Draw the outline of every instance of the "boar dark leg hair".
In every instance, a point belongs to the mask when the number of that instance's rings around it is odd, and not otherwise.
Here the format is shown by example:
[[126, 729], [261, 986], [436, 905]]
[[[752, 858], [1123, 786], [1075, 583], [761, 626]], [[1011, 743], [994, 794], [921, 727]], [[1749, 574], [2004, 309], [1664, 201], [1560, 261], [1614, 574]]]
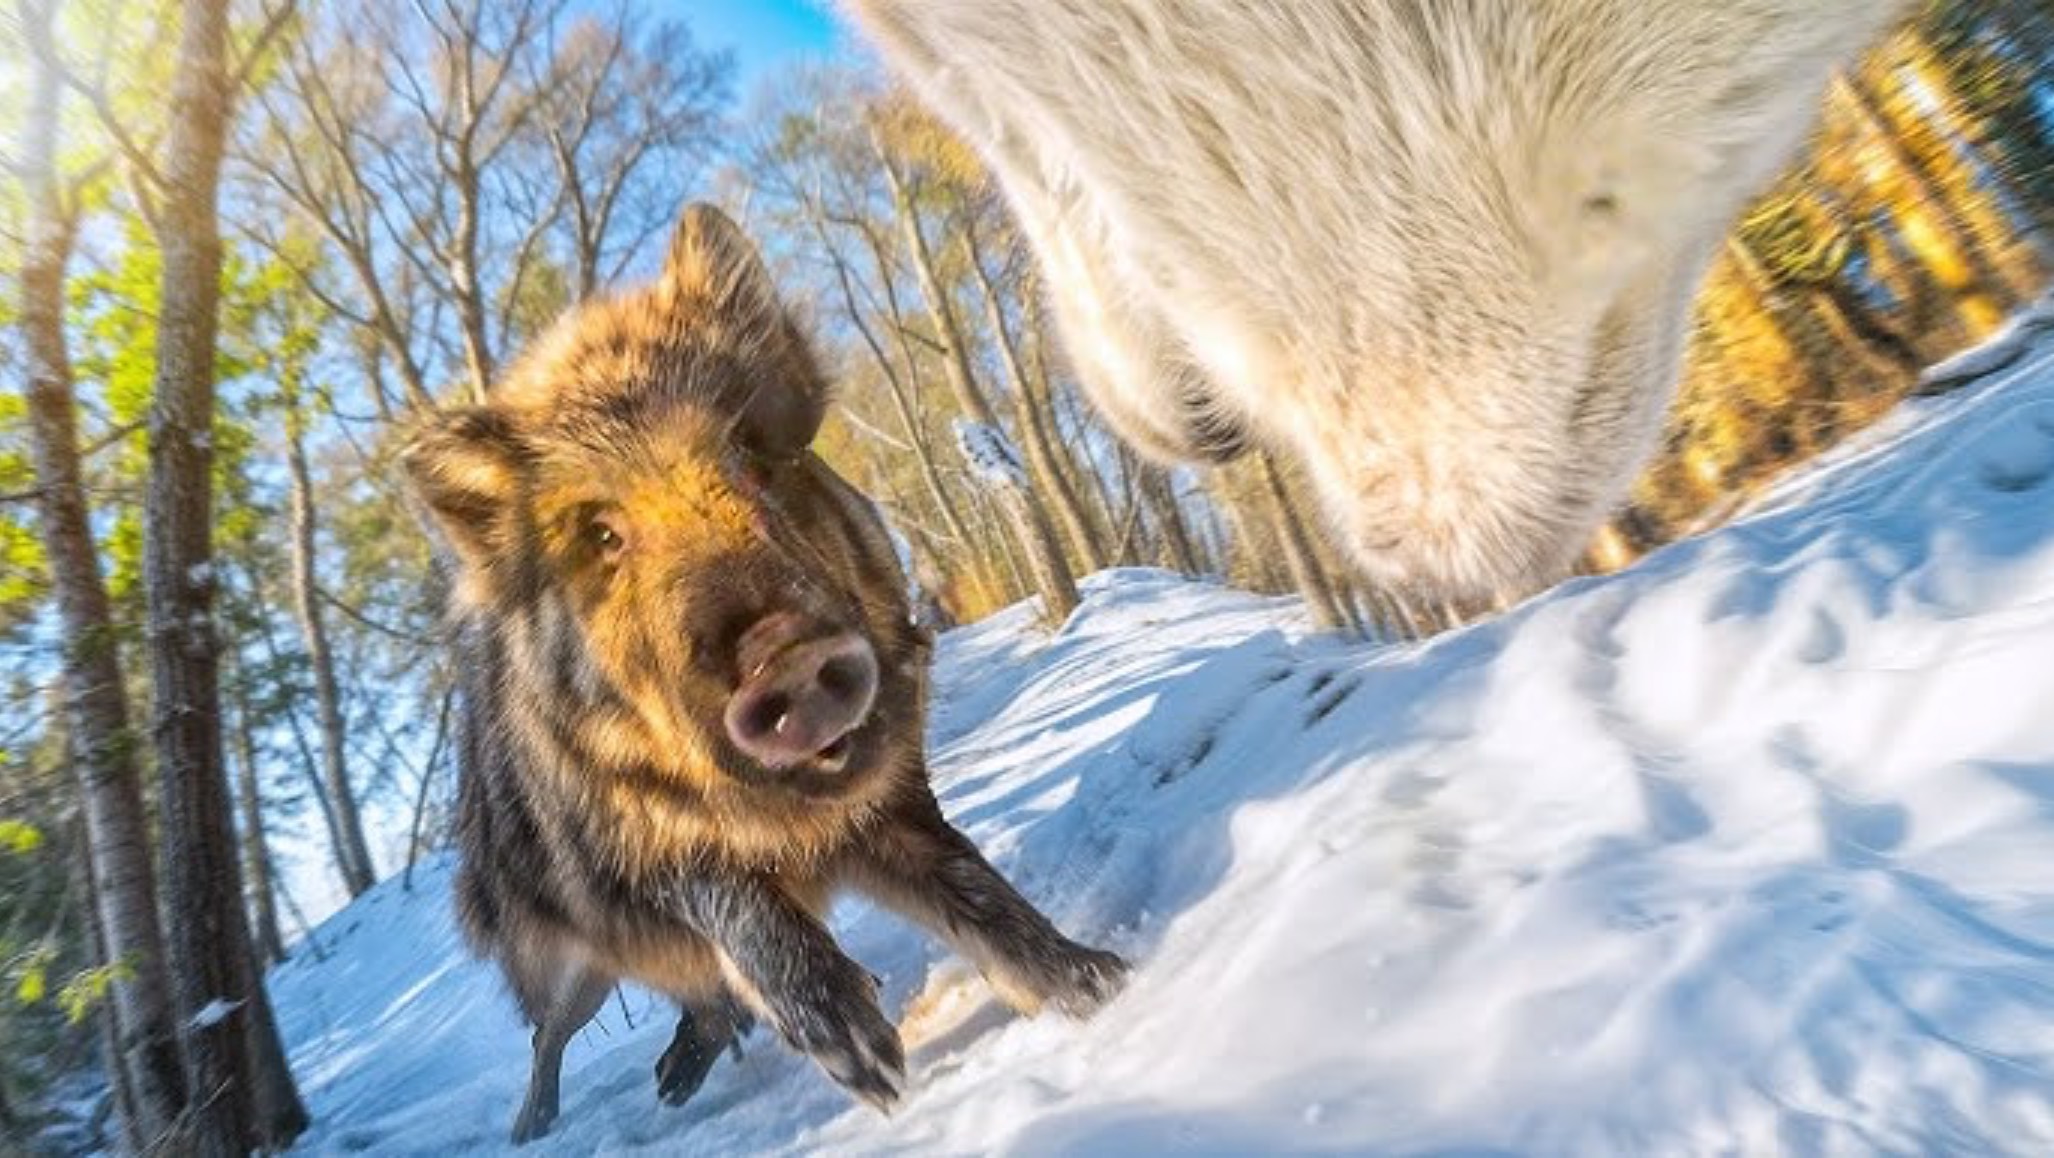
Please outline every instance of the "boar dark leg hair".
[[896, 1029], [880, 1010], [872, 975], [845, 955], [822, 925], [767, 880], [736, 874], [695, 874], [669, 889], [670, 908], [690, 927], [713, 943], [722, 955], [730, 986], [795, 1048], [810, 1055], [842, 1085], [880, 1108], [888, 1107], [902, 1091], [905, 1076], [904, 1053]]
[[1128, 969], [1116, 954], [1083, 946], [1067, 938], [988, 863], [968, 838], [948, 824], [931, 795], [904, 803], [878, 837], [851, 852], [852, 883], [884, 904], [931, 930], [976, 965], [1009, 1004], [1029, 1014], [1048, 1002], [1071, 1016], [1085, 1017], [1117, 993]]
[[529, 1090], [512, 1132], [512, 1142], [518, 1146], [546, 1134], [558, 1114], [562, 1054], [570, 1039], [592, 1019], [613, 987], [614, 980], [601, 974], [576, 970], [565, 972], [534, 1034], [534, 1051]]
[[659, 1098], [665, 1105], [678, 1106], [685, 1104], [699, 1089], [722, 1051], [731, 1047], [739, 1059], [741, 1038], [753, 1024], [753, 1019], [735, 1002], [724, 995], [712, 1001], [688, 1001], [681, 1003], [679, 1022], [673, 1039], [656, 1064], [655, 1071]]

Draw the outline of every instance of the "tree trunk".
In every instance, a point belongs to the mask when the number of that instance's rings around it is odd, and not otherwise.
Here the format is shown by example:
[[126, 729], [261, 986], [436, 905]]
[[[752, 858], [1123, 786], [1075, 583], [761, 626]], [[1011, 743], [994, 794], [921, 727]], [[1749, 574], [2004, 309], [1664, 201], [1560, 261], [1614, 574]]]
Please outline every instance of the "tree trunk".
[[274, 874], [265, 831], [255, 743], [247, 695], [238, 680], [234, 685], [239, 803], [242, 818], [244, 859], [260, 965], [267, 966], [284, 961], [286, 955], [276, 909]]
[[2018, 304], [1974, 236], [1963, 230], [1934, 180], [1890, 124], [1883, 98], [1854, 73], [1845, 73], [1834, 81], [1829, 91], [1841, 107], [1847, 110], [1865, 144], [1878, 150], [1904, 177], [1915, 194], [1915, 203], [1896, 207], [1898, 214], [1919, 213], [1933, 238], [1943, 241], [1951, 256], [1961, 264], [1966, 276], [1950, 287], [1966, 298], [1987, 300], [1995, 317], [2006, 315]]
[[1024, 562], [1033, 588], [1041, 596], [1044, 619], [1059, 626], [1077, 607], [1079, 600], [1074, 581], [1063, 561], [1052, 524], [1039, 509], [1019, 455], [998, 428], [960, 421], [956, 430], [963, 457], [988, 488], [988, 492], [1012, 527], [1014, 540], [1023, 545]]
[[[145, 1117], [136, 1100], [137, 1083], [131, 1077], [132, 1068], [126, 1062], [117, 1003], [102, 1003], [97, 1013], [105, 1068], [111, 1089], [110, 1094], [122, 1147], [128, 1153], [143, 1154], [155, 1146], [172, 1147], [173, 1137], [162, 1133], [144, 1136], [142, 1122]], [[100, 916], [96, 885], [97, 873], [88, 836], [83, 830], [77, 843], [80, 907], [85, 920], [90, 959], [95, 966], [105, 966], [117, 959], [112, 956]], [[64, 750], [75, 764], [79, 755], [67, 735]], [[169, 977], [165, 979], [167, 1012]], [[182, 1066], [175, 1073], [183, 1081]]]
[[1731, 266], [1735, 283], [1747, 293], [1755, 307], [1790, 353], [1794, 367], [1805, 381], [1790, 390], [1794, 396], [1804, 398], [1828, 398], [1834, 394], [1836, 377], [1831, 356], [1816, 340], [1815, 322], [1796, 307], [1757, 257], [1746, 240], [1736, 231], [1725, 243], [1726, 257]]
[[1239, 565], [1234, 579], [1253, 590], [1273, 594], [1285, 592], [1291, 588], [1291, 578], [1280, 568], [1274, 521], [1263, 517], [1262, 508], [1249, 500], [1246, 475], [1243, 471], [1222, 469], [1212, 475], [1210, 492], [1215, 505], [1224, 509], [1229, 520], [1234, 540], [1229, 563]]
[[[329, 837], [331, 856], [341, 872], [341, 830], [317, 756], [294, 704], [289, 698], [282, 705], [282, 713], [299, 759], [300, 771], [320, 813]], [[269, 617], [259, 615], [254, 622], [257, 638], [273, 666], [282, 670], [287, 666], [287, 660], [274, 635]], [[245, 562], [243, 570], [252, 597], [259, 605], [269, 605], [270, 597], [260, 572]]]
[[938, 273], [904, 177], [880, 148], [881, 163], [891, 192], [894, 209], [927, 311], [934, 328], [948, 379], [964, 414], [971, 420], [995, 430], [1000, 429], [996, 413], [977, 384], [968, 360], [968, 351]]
[[[222, 752], [218, 644], [213, 617], [212, 481], [215, 368], [222, 255], [218, 215], [220, 171], [229, 113], [226, 0], [184, 0], [172, 84], [157, 228], [162, 261], [156, 376], [150, 413], [143, 569], [155, 701], [153, 731], [159, 776], [173, 973], [192, 1086], [193, 1152], [206, 1155], [241, 1155], [255, 1145], [276, 1145], [295, 1136], [307, 1120], [287, 1073], [261, 1076], [267, 1093], [281, 1080], [286, 1097], [253, 1098], [253, 1076], [283, 1059], [275, 1043], [251, 1056], [252, 1034], [275, 1034], [253, 965]], [[257, 1122], [258, 1108], [271, 1110], [271, 1120]]]
[[40, 522], [60, 616], [66, 712], [93, 874], [90, 889], [107, 961], [128, 961], [129, 976], [112, 987], [112, 1007], [117, 1048], [109, 1063], [132, 1118], [126, 1132], [152, 1143], [167, 1136], [185, 1106], [187, 1088], [171, 1001], [171, 981], [157, 909], [157, 895], [137, 757], [110, 606], [100, 569], [83, 492], [73, 387], [64, 330], [64, 285], [75, 227], [58, 185], [55, 159], [60, 90], [51, 35], [52, 7], [21, 13], [35, 52], [22, 165], [29, 198], [29, 240], [19, 275], [22, 341], [26, 352], [30, 430], [40, 501]]
[[[948, 531], [959, 543], [967, 545], [967, 533], [962, 515], [944, 486], [928, 440], [919, 425], [918, 419], [896, 367], [864, 318], [855, 292], [854, 277], [845, 258], [829, 239], [823, 214], [817, 205], [808, 203], [808, 213], [815, 232], [830, 257], [848, 316], [871, 353], [894, 405], [907, 442], [911, 447], [924, 484]], [[902, 325], [902, 319], [893, 316], [890, 320], [894, 326]], [[880, 270], [880, 276], [889, 279], [889, 270]]]
[[299, 398], [294, 391], [287, 396], [287, 452], [291, 486], [291, 570], [295, 611], [312, 672], [322, 753], [322, 773], [331, 814], [335, 858], [351, 899], [361, 895], [376, 883], [375, 870], [365, 837], [346, 763], [346, 727], [334, 661], [316, 589], [314, 562], [316, 547], [312, 483], [305, 453]]
[[261, 966], [252, 955], [242, 957], [242, 970], [250, 1000], [245, 1043], [249, 1053], [255, 1131], [249, 1138], [246, 1147], [272, 1153], [287, 1151], [311, 1120], [298, 1093], [268, 995]]
[[1259, 473], [1271, 507], [1271, 515], [1279, 532], [1278, 537], [1294, 580], [1306, 600], [1316, 625], [1324, 629], [1335, 629], [1348, 625], [1350, 621], [1335, 596], [1314, 554], [1308, 537], [1280, 473], [1267, 453], [1257, 453]]
[[1037, 405], [1007, 322], [1001, 299], [984, 266], [974, 226], [966, 226], [970, 265], [978, 285], [1003, 368], [1014, 392], [1016, 421], [1020, 429], [1024, 454], [1039, 491], [1046, 495], [1085, 571], [1094, 572], [1104, 567], [1103, 548], [1075, 487], [1056, 456], [1047, 418]]
[[448, 736], [454, 699], [454, 686], [446, 686], [442, 695], [435, 733], [421, 775], [410, 823], [406, 864], [402, 877], [402, 888], [411, 891], [411, 875], [422, 845], [422, 829], [430, 787], [438, 766], [441, 762], [444, 745]]
[[1139, 464], [1141, 493], [1156, 522], [1171, 566], [1182, 574], [1193, 576], [1202, 574], [1202, 568], [1187, 524], [1173, 489], [1169, 472], [1152, 464]]
[[467, 153], [462, 156], [455, 175], [460, 208], [457, 225], [456, 249], [450, 264], [451, 283], [455, 286], [471, 404], [484, 405], [494, 372], [494, 363], [487, 335], [486, 310], [478, 270], [479, 201], [478, 176]]
[[[1049, 349], [1051, 341], [1038, 297], [1043, 291], [1032, 283], [1022, 291], [1025, 298], [1026, 331], [1023, 337], [1026, 367], [1035, 407], [1047, 417], [1052, 447], [1065, 476], [1078, 481], [1081, 493], [1090, 496], [1086, 506], [1096, 512], [1092, 521], [1105, 531], [1103, 556], [1106, 565], [1119, 565], [1117, 543], [1124, 505], [1114, 502], [1115, 472], [1091, 458], [1089, 448], [1067, 440], [1064, 433], [1064, 409], [1061, 403], [1070, 396], [1058, 389]], [[1088, 431], [1090, 423], [1076, 416], [1072, 399], [1072, 427]], [[1079, 435], [1078, 443], [1088, 440], [1088, 435]]]
[[[946, 375], [966, 417], [996, 433], [1003, 430], [989, 401], [978, 385], [970, 365], [964, 339], [937, 272], [905, 180], [880, 145], [879, 156], [927, 310], [938, 337]], [[1043, 611], [1059, 622], [1075, 604], [1075, 582], [1046, 509], [1029, 488], [1023, 495], [1024, 502], [1007, 508], [1017, 533], [1016, 540], [1023, 554], [1030, 556], [1029, 566], [1039, 587], [1045, 578], [1044, 594], [1052, 598]]]

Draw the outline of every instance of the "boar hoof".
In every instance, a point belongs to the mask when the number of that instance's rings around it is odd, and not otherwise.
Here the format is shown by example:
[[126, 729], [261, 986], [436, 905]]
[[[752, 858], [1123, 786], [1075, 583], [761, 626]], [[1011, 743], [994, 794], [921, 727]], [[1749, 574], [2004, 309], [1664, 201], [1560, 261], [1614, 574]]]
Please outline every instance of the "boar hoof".
[[531, 1100], [524, 1104], [515, 1122], [511, 1135], [512, 1145], [519, 1146], [547, 1135], [557, 1114], [556, 1106], [545, 1106]]
[[1070, 943], [1061, 957], [1052, 963], [1044, 989], [1046, 1000], [1068, 1016], [1081, 1019], [1091, 1015], [1114, 998], [1124, 988], [1131, 969], [1126, 961], [1113, 952]]
[[697, 1092], [723, 1050], [732, 1047], [739, 1057], [740, 1039], [747, 1026], [728, 1030], [724, 1035], [703, 1033], [689, 1020], [681, 1020], [676, 1036], [655, 1065], [655, 1075], [659, 1099], [666, 1106], [682, 1106]]
[[869, 977], [858, 971], [839, 992], [818, 1003], [789, 1003], [777, 1011], [778, 1032], [796, 1049], [812, 1057], [843, 1087], [881, 1111], [888, 1111], [901, 1095], [905, 1081], [904, 1051], [897, 1030], [878, 1008]]

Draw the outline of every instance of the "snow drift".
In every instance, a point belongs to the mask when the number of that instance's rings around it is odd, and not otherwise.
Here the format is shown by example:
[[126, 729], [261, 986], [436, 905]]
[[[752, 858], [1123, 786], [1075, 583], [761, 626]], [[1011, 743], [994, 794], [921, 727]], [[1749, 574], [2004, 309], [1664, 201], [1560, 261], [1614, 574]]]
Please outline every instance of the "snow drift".
[[[651, 1070], [673, 1027], [670, 1011], [650, 995], [626, 991], [567, 1054], [562, 1119], [533, 1153], [1501, 1151], [1536, 1154], [2054, 1150], [2054, 361], [2021, 328], [1963, 392], [1917, 402], [1717, 533], [1664, 550], [1622, 575], [1570, 584], [1499, 619], [1416, 646], [1362, 646], [1311, 634], [1299, 607], [1147, 571], [1103, 573], [1061, 631], [1044, 636], [1019, 608], [943, 641], [932, 735], [944, 808], [1070, 934], [1123, 951], [1139, 966], [1131, 990], [1090, 1023], [1013, 1019], [966, 968], [897, 919], [853, 905], [837, 912], [837, 937], [883, 979], [910, 1048], [910, 1095], [891, 1119], [861, 1107], [760, 1029], [683, 1110], [657, 1106]], [[293, 1060], [316, 1120], [307, 1153], [498, 1151], [527, 1072], [527, 1036], [489, 967], [466, 958], [450, 920], [447, 863], [435, 863], [405, 892], [391, 881], [330, 921], [271, 981]]]

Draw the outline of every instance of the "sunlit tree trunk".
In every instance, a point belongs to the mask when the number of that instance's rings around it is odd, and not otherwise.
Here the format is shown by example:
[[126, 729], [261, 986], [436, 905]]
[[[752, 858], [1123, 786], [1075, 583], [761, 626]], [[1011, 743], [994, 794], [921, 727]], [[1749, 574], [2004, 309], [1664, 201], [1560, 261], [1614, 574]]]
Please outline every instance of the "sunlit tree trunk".
[[112, 989], [113, 1067], [129, 1136], [153, 1145], [165, 1140], [186, 1103], [186, 1084], [175, 1023], [138, 762], [113, 621], [85, 503], [76, 427], [76, 405], [64, 327], [64, 283], [76, 225], [55, 171], [60, 90], [51, 35], [54, 5], [24, 5], [20, 15], [34, 51], [21, 166], [28, 194], [28, 243], [19, 274], [21, 336], [26, 355], [30, 434], [40, 501], [40, 524], [61, 624], [63, 683], [73, 768], [78, 780], [91, 873], [90, 890], [102, 961], [127, 963]]
[[1963, 297], [1962, 307], [1971, 317], [1972, 335], [1988, 331], [2015, 303], [1973, 237], [1966, 234], [1954, 220], [1938, 187], [1892, 128], [1880, 97], [1857, 76], [1845, 75], [1831, 86], [1834, 99], [1853, 119], [1866, 147], [1875, 150], [1875, 156], [1903, 177], [1909, 193], [1907, 201], [1892, 206], [1920, 252], [1931, 274]]
[[1072, 482], [1055, 453], [1048, 418], [1037, 404], [1004, 311], [1002, 299], [983, 264], [983, 256], [974, 223], [965, 225], [969, 264], [985, 308], [986, 319], [996, 345], [1000, 364], [1009, 379], [1015, 402], [1015, 415], [1027, 464], [1041, 494], [1045, 496], [1064, 527], [1073, 550], [1087, 573], [1104, 567], [1103, 548]]
[[306, 1114], [282, 1069], [283, 1057], [254, 966], [223, 759], [212, 528], [213, 421], [222, 251], [218, 213], [220, 174], [230, 106], [227, 0], [184, 0], [171, 89], [156, 231], [162, 257], [154, 391], [149, 420], [149, 467], [145, 495], [144, 579], [155, 706], [153, 724], [165, 848], [165, 883], [174, 984], [192, 1087], [193, 1153], [237, 1156], [256, 1146], [282, 1148], [305, 1127]]
[[1295, 583], [1303, 596], [1317, 626], [1330, 629], [1348, 626], [1350, 621], [1318, 561], [1283, 478], [1268, 454], [1259, 452], [1256, 456], [1261, 480], [1270, 505], [1270, 512], [1278, 531], [1278, 540]]
[[[967, 532], [961, 510], [944, 485], [930, 442], [921, 428], [899, 370], [866, 319], [857, 297], [854, 272], [842, 252], [830, 240], [823, 211], [817, 203], [807, 202], [808, 221], [831, 261], [845, 311], [878, 369], [920, 473], [921, 479], [949, 534], [960, 543], [967, 543]], [[903, 319], [895, 316], [885, 319], [890, 326], [903, 326]], [[889, 271], [881, 271], [881, 276], [889, 277]]]
[[287, 454], [290, 479], [291, 535], [291, 570], [294, 605], [313, 678], [322, 756], [322, 775], [331, 812], [335, 856], [349, 895], [353, 898], [369, 890], [376, 882], [375, 870], [364, 834], [346, 759], [346, 725], [332, 651], [320, 603], [315, 574], [316, 536], [313, 485], [304, 447], [304, 418], [297, 390], [289, 390], [286, 400]]
[[[938, 273], [905, 178], [880, 145], [879, 156], [912, 265], [940, 347], [945, 374], [966, 417], [994, 431], [1004, 430], [972, 371], [965, 340]], [[1030, 489], [1011, 512], [1018, 533], [1015, 540], [1022, 553], [1030, 557], [1028, 567], [1048, 598], [1046, 610], [1055, 619], [1066, 615], [1075, 602], [1075, 582], [1047, 511]]]
[[[1978, 251], [2010, 302], [2023, 301], [2039, 287], [2043, 276], [2034, 252], [2023, 236], [2031, 222], [2015, 219], [2006, 210], [1991, 151], [1977, 146], [1987, 144], [1987, 134], [1955, 90], [1952, 78], [1928, 34], [1909, 33], [1892, 41], [1891, 75], [1878, 76], [1873, 91], [1880, 109], [1910, 157], [1943, 193], [1951, 216]], [[1908, 83], [1915, 83], [1927, 98], [1913, 105], [1907, 93]], [[2030, 78], [2012, 83], [2036, 83]]]
[[1201, 575], [1203, 568], [1183, 511], [1177, 498], [1169, 472], [1152, 464], [1139, 464], [1139, 485], [1143, 501], [1148, 508], [1160, 536], [1169, 563], [1175, 570], [1187, 575]]
[[[122, 1044], [117, 1003], [105, 1003], [96, 1016], [121, 1142], [127, 1153], [144, 1153], [154, 1144], [170, 1144], [175, 1140], [169, 1136], [145, 1137], [142, 1131], [143, 1117], [135, 1096], [136, 1084], [131, 1078]], [[77, 845], [78, 865], [78, 899], [85, 918], [88, 945], [93, 963], [103, 967], [113, 960], [100, 916], [96, 882], [99, 877], [92, 858], [91, 841], [82, 833]], [[70, 759], [77, 762], [77, 752], [67, 748]], [[182, 1083], [182, 1068], [176, 1076]], [[168, 1010], [168, 974], [166, 1005]]]

